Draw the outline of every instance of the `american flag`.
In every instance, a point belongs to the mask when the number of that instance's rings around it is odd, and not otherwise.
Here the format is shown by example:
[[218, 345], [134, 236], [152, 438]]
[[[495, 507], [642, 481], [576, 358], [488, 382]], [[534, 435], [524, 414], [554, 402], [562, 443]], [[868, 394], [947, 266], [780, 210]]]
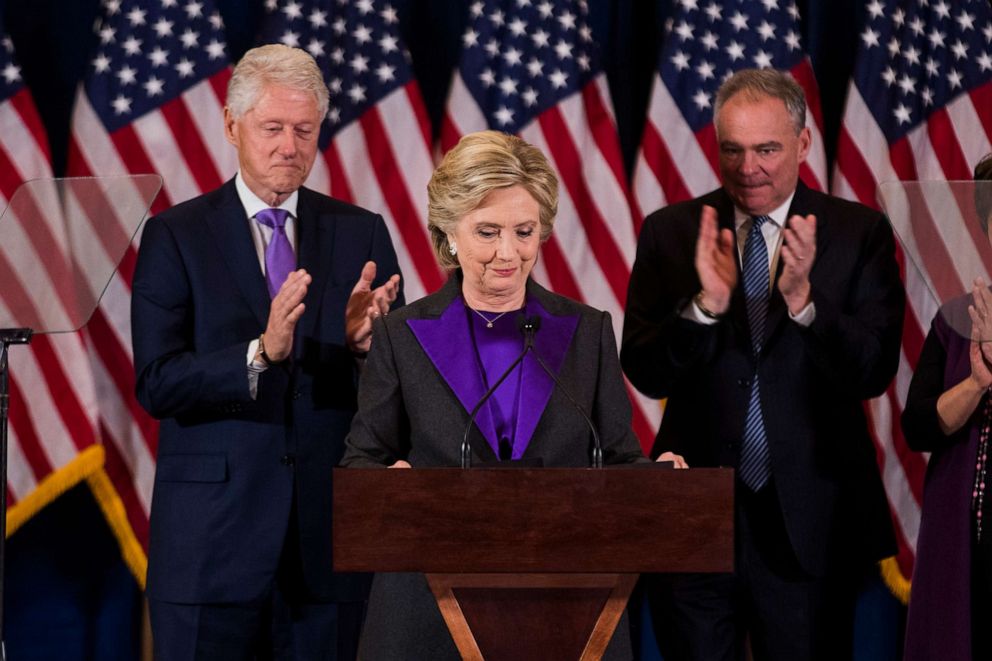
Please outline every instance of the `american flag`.
[[391, 3], [378, 0], [267, 0], [260, 44], [277, 42], [307, 50], [317, 60], [330, 90], [330, 108], [320, 136], [321, 151], [306, 186], [381, 213], [388, 226], [398, 254], [407, 300], [414, 300], [439, 288], [445, 279], [431, 248], [426, 219], [427, 200], [426, 187], [433, 168], [430, 125], [417, 83], [413, 78], [408, 53], [399, 35], [397, 12]]
[[718, 151], [713, 119], [713, 108], [718, 86], [735, 71], [746, 68], [773, 68], [789, 72], [804, 89], [807, 99], [807, 123], [813, 134], [812, 148], [800, 174], [806, 184], [819, 191], [826, 188], [827, 172], [818, 89], [810, 62], [801, 45], [798, 8], [795, 3], [778, 0], [753, 0], [732, 2], [680, 0], [678, 8], [666, 24], [666, 38], [661, 49], [647, 118], [633, 177], [633, 188], [638, 208], [646, 214], [671, 203], [693, 198], [719, 187]]
[[[888, 0], [870, 0], [864, 4], [864, 25], [855, 72], [849, 88], [842, 129], [839, 136], [833, 192], [877, 208], [876, 191], [881, 182], [903, 180], [968, 180], [975, 162], [990, 151], [992, 119], [992, 11], [987, 0], [971, 0], [915, 2]], [[900, 432], [899, 417], [923, 340], [938, 306], [929, 289], [935, 283], [948, 283], [957, 292], [964, 292], [988, 252], [988, 239], [964, 222], [954, 207], [946, 207], [915, 227], [895, 227], [905, 245], [925, 244], [933, 260], [922, 270], [910, 260], [904, 260], [908, 304], [900, 365], [896, 379], [886, 395], [872, 402], [870, 408], [881, 468], [900, 543], [899, 563], [887, 565], [886, 577], [897, 594], [907, 597], [919, 524], [925, 457], [909, 451]], [[963, 238], [958, 230], [965, 225], [974, 233]]]
[[[230, 73], [222, 21], [210, 0], [103, 0], [101, 18], [95, 27], [100, 41], [77, 95], [72, 121], [68, 173], [77, 176], [158, 172], [165, 183], [152, 209], [157, 212], [216, 187], [237, 172], [236, 154], [224, 137], [222, 110]], [[98, 431], [105, 450], [107, 481], [96, 494], [120, 543], [126, 562], [143, 583], [145, 573], [148, 526], [158, 426], [141, 408], [133, 396], [134, 380], [130, 335], [130, 286], [136, 255], [137, 237], [107, 288], [98, 309], [85, 330], [99, 405]]]
[[[100, 471], [103, 464], [101, 450], [96, 444], [96, 397], [85, 344], [79, 333], [63, 333], [55, 335], [36, 335], [29, 346], [13, 346], [10, 350], [10, 401], [7, 499], [8, 535], [65, 490]], [[34, 209], [31, 196], [22, 191], [17, 198], [29, 204], [18, 204], [19, 214], [9, 209], [0, 223], [0, 327], [31, 323], [35, 330], [67, 330], [71, 310], [65, 305], [41, 308], [39, 301], [60, 302], [57, 284], [68, 271], [63, 227], [46, 215], [28, 215]], [[10, 40], [0, 25], [2, 40], [0, 51], [0, 209], [8, 204], [18, 187], [27, 180], [52, 177], [46, 136], [29, 91], [25, 88]]]
[[[611, 312], [617, 337], [622, 326], [627, 283], [635, 251], [638, 216], [632, 210], [613, 112], [596, 42], [587, 22], [588, 4], [581, 0], [490, 0], [471, 3], [469, 24], [462, 37], [463, 48], [459, 69], [455, 74], [442, 127], [442, 149], [449, 150], [463, 134], [488, 128], [515, 133], [542, 150], [556, 170], [560, 183], [559, 213], [554, 232], [542, 249], [542, 257], [534, 271], [535, 277], [556, 292]], [[658, 405], [628, 389], [634, 403], [634, 427], [645, 448], [650, 446], [661, 417]]]

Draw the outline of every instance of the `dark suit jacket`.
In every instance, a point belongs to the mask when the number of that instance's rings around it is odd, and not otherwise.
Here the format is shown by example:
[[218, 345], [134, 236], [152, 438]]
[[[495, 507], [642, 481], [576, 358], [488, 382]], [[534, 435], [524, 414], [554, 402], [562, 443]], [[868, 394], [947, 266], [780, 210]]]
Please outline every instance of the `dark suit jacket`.
[[237, 602], [261, 597], [272, 582], [287, 533], [295, 487], [303, 576], [309, 591], [322, 600], [362, 600], [367, 578], [331, 573], [331, 470], [343, 455], [343, 442], [356, 407], [355, 359], [344, 344], [344, 309], [365, 261], [375, 260], [381, 282], [399, 269], [386, 227], [379, 216], [306, 189], [300, 189], [297, 226], [298, 264], [312, 275], [304, 314], [298, 324], [291, 361], [260, 374], [256, 400], [250, 397], [246, 367], [248, 344], [265, 329], [271, 301], [233, 179], [218, 189], [177, 206], [148, 221], [143, 235], [133, 283], [132, 328], [138, 399], [161, 422], [150, 530], [148, 593], [155, 599], [176, 602]]
[[[343, 465], [351, 467], [381, 467], [406, 458], [415, 467], [460, 466], [460, 444], [471, 408], [483, 391], [463, 306], [455, 300], [461, 291], [461, 277], [455, 274], [441, 290], [375, 322], [373, 346], [362, 376], [358, 413], [348, 437]], [[537, 302], [546, 314], [535, 339], [535, 348], [548, 363], [561, 365], [557, 376], [590, 416], [601, 434], [605, 464], [645, 461], [630, 425], [631, 409], [620, 372], [614, 335], [609, 314], [558, 296], [531, 281], [527, 285], [527, 298]], [[364, 659], [459, 659], [422, 574], [377, 574], [372, 589], [360, 656]], [[589, 467], [593, 442], [587, 424], [554, 383], [546, 391], [540, 386], [525, 389], [525, 399], [538, 402], [549, 394], [523, 457], [542, 457], [544, 467]], [[606, 658], [631, 658], [626, 620], [621, 622]], [[476, 426], [470, 433], [474, 462], [495, 461], [495, 454]], [[452, 386], [467, 369], [480, 381], [466, 393], [463, 385]], [[528, 357], [524, 363], [524, 378], [540, 369]]]
[[648, 216], [642, 229], [629, 287], [621, 356], [622, 367], [635, 386], [649, 396], [669, 399], [653, 453], [670, 450], [684, 455], [690, 466], [737, 466], [751, 381], [757, 371], [774, 483], [791, 543], [802, 567], [814, 575], [823, 575], [830, 561], [877, 559], [895, 551], [891, 522], [861, 401], [882, 394], [896, 372], [905, 298], [894, 256], [894, 239], [886, 219], [866, 207], [810, 190], [800, 182], [788, 214], [817, 215], [817, 252], [810, 276], [816, 320], [807, 329], [790, 320], [782, 295], [773, 287], [761, 356], [756, 365], [752, 353], [742, 289], [738, 284], [726, 318], [709, 327], [681, 317], [681, 312], [701, 287], [694, 266], [694, 251], [702, 205], [716, 207], [721, 228], [734, 229], [734, 203], [722, 189], [684, 203], [672, 205]]

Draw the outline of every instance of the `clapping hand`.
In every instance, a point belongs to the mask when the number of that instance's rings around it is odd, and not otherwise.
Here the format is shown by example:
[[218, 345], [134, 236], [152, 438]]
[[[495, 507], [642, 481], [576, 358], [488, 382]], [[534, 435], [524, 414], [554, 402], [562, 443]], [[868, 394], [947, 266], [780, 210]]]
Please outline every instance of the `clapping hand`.
[[811, 301], [811, 290], [809, 275], [816, 256], [816, 215], [799, 216], [794, 214], [788, 221], [783, 231], [784, 241], [781, 250], [783, 269], [777, 285], [792, 315], [799, 314]]
[[294, 330], [305, 309], [303, 301], [312, 279], [305, 269], [300, 269], [290, 273], [271, 302], [268, 320], [264, 335], [265, 354], [272, 362], [280, 362], [288, 357], [292, 351]]
[[717, 211], [712, 207], [704, 205], [701, 215], [695, 255], [695, 266], [701, 284], [700, 301], [705, 309], [717, 315], [723, 315], [729, 307], [732, 293], [737, 283], [737, 266], [734, 253], [736, 249], [733, 232], [728, 229], [719, 230], [717, 220]]
[[992, 294], [980, 276], [973, 282], [973, 302], [968, 308], [968, 313], [972, 320], [970, 353], [971, 373], [971, 379], [981, 388], [988, 388], [992, 383]]
[[345, 320], [346, 343], [350, 350], [357, 353], [366, 353], [371, 346], [372, 320], [379, 316], [388, 314], [391, 304], [396, 300], [399, 289], [400, 275], [394, 274], [380, 287], [371, 289], [376, 276], [376, 264], [370, 260], [364, 265], [359, 279], [351, 293], [346, 307]]

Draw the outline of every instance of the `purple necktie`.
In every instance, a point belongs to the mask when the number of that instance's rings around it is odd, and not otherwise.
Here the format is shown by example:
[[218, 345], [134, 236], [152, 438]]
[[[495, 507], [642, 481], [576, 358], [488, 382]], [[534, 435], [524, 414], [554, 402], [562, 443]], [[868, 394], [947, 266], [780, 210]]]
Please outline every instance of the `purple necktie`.
[[289, 215], [287, 210], [275, 208], [268, 208], [258, 212], [255, 217], [258, 222], [271, 228], [273, 232], [265, 251], [265, 272], [268, 289], [271, 298], [275, 297], [283, 283], [296, 266], [296, 257], [288, 239], [285, 229], [285, 224]]

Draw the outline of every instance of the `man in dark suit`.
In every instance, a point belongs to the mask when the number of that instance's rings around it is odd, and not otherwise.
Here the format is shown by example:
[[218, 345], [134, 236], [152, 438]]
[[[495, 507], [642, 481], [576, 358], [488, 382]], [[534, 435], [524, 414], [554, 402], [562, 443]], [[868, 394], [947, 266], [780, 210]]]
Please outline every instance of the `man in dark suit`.
[[132, 326], [138, 400], [161, 424], [151, 518], [148, 589], [157, 659], [354, 658], [369, 578], [331, 572], [331, 469], [339, 462], [356, 404], [357, 369], [371, 342], [371, 319], [402, 303], [396, 257], [382, 217], [301, 187], [316, 157], [320, 127], [328, 106], [328, 93], [316, 63], [304, 51], [274, 44], [249, 51], [233, 71], [225, 111], [226, 137], [238, 150], [239, 174], [219, 189], [179, 205], [147, 222], [133, 279]]
[[645, 219], [630, 283], [621, 355], [622, 366], [634, 385], [648, 396], [669, 399], [653, 451], [681, 453], [690, 466], [736, 466], [736, 567], [733, 575], [656, 577], [649, 588], [656, 629], [667, 659], [743, 659], [747, 637], [756, 660], [849, 659], [858, 577], [876, 560], [895, 551], [891, 522], [861, 401], [884, 392], [897, 367], [904, 302], [891, 229], [880, 213], [809, 189], [797, 179], [811, 143], [803, 91], [788, 75], [770, 70], [746, 70], [726, 80], [717, 94], [714, 114], [723, 187], [702, 197], [659, 210]]

